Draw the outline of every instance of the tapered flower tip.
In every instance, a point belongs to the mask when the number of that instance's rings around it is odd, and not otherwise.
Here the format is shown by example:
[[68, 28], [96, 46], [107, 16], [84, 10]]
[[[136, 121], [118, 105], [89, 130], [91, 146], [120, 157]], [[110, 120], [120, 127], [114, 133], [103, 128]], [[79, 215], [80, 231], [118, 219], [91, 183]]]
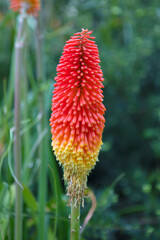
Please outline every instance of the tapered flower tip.
[[40, 1], [38, 0], [10, 0], [10, 8], [14, 11], [18, 11], [20, 12], [24, 10], [25, 9], [27, 13], [28, 14], [32, 15], [37, 16], [39, 11], [40, 11]]
[[87, 177], [89, 173], [93, 168], [98, 158], [99, 151], [102, 144], [102, 134], [105, 120], [103, 116], [104, 114], [105, 108], [102, 102], [103, 100], [102, 89], [103, 74], [99, 64], [100, 60], [97, 46], [93, 40], [95, 38], [91, 36], [92, 31], [82, 29], [82, 32], [76, 33], [67, 41], [58, 66], [57, 67], [57, 75], [55, 79], [54, 89], [52, 103], [52, 112], [50, 120], [52, 139], [52, 144], [56, 157], [63, 166], [64, 172], [64, 178], [68, 185], [68, 194], [70, 198], [69, 204], [74, 200], [78, 202], [82, 201], [83, 205], [84, 190], [86, 187]]

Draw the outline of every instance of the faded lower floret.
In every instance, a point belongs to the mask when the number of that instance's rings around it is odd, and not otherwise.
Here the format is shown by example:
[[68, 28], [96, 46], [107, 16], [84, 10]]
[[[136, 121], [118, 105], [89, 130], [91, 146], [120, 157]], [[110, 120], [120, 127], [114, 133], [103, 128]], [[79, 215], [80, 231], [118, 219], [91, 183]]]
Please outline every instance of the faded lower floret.
[[78, 176], [77, 176], [76, 172], [74, 175], [72, 175], [68, 172], [65, 169], [64, 172], [64, 180], [66, 180], [67, 184], [67, 196], [69, 196], [69, 200], [68, 203], [69, 207], [74, 201], [76, 207], [77, 204], [82, 204], [83, 207], [84, 205], [84, 192], [87, 187], [87, 176], [83, 176], [83, 178]]

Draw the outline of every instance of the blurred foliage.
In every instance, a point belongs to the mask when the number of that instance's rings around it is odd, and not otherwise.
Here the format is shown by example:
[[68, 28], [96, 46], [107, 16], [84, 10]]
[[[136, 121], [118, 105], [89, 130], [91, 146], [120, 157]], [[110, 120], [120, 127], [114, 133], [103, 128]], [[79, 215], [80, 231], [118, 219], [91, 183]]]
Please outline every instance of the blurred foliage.
[[[27, 95], [28, 113], [28, 119], [29, 123], [25, 122], [23, 127], [34, 124], [37, 118], [37, 97], [39, 89], [47, 93], [45, 103], [48, 120], [50, 115], [51, 97], [53, 79], [56, 73], [56, 67], [66, 40], [75, 32], [79, 31], [82, 27], [92, 30], [99, 48], [101, 63], [104, 75], [104, 103], [107, 109], [106, 116], [106, 125], [103, 136], [103, 145], [96, 168], [90, 176], [88, 184], [96, 194], [98, 205], [96, 211], [83, 234], [83, 239], [102, 240], [133, 240], [148, 239], [160, 240], [160, 234], [159, 224], [160, 218], [160, 66], [160, 5], [158, 0], [140, 0], [111, 0], [63, 0], [43, 1], [42, 15], [43, 21], [44, 57], [47, 80], [43, 86], [38, 86], [34, 79], [35, 71], [32, 67], [35, 60], [33, 55], [34, 41], [32, 34], [28, 56], [29, 62], [27, 66], [27, 73], [29, 81], [29, 91]], [[10, 141], [9, 131], [13, 124], [12, 94], [10, 95], [8, 91], [13, 88], [10, 66], [15, 34], [16, 15], [8, 10], [9, 6], [8, 1], [2, 0], [0, 4], [0, 85], [1, 114], [0, 153], [4, 154]], [[26, 234], [28, 228], [33, 240], [35, 233], [32, 229], [34, 220], [35, 209], [37, 208], [36, 201], [29, 189], [37, 196], [37, 177], [40, 161], [34, 152], [30, 153], [28, 158], [34, 156], [34, 160], [29, 159], [30, 172], [29, 179], [25, 183], [25, 205], [24, 210]], [[0, 217], [0, 229], [6, 228], [3, 218], [7, 222], [9, 211], [11, 215], [8, 231], [12, 232], [13, 222], [13, 196], [10, 196], [10, 204], [6, 205], [4, 197], [8, 199], [9, 194], [13, 195], [13, 178], [9, 170], [7, 152], [3, 162], [0, 189], [0, 214], [6, 217]], [[46, 207], [47, 221], [54, 221], [55, 200], [53, 179], [49, 181], [49, 186], [54, 191], [48, 191], [48, 203]], [[62, 225], [68, 221], [66, 210], [60, 212], [58, 224]], [[82, 212], [82, 220], [84, 219], [91, 203], [86, 198], [86, 204]], [[29, 144], [29, 150], [36, 138], [35, 126], [31, 132], [32, 140]], [[67, 201], [63, 193], [61, 201], [64, 207]], [[48, 148], [50, 152], [50, 159], [54, 158], [50, 149], [49, 135], [48, 142]], [[115, 179], [124, 173], [123, 177], [114, 185]], [[52, 232], [49, 227], [48, 234], [48, 239], [52, 239]], [[34, 213], [31, 218], [32, 207]], [[24, 115], [22, 120], [27, 120]], [[62, 237], [57, 239], [67, 239]]]

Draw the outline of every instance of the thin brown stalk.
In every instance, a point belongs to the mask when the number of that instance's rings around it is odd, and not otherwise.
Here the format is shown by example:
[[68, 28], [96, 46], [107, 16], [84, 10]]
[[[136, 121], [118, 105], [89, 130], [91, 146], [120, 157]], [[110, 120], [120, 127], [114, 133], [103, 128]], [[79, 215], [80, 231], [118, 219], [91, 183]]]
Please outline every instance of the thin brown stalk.
[[92, 204], [90, 209], [86, 217], [82, 226], [80, 230], [80, 232], [81, 234], [84, 230], [86, 226], [92, 217], [97, 205], [96, 197], [95, 196], [93, 192], [91, 191], [89, 191], [88, 196], [89, 197], [90, 197]]

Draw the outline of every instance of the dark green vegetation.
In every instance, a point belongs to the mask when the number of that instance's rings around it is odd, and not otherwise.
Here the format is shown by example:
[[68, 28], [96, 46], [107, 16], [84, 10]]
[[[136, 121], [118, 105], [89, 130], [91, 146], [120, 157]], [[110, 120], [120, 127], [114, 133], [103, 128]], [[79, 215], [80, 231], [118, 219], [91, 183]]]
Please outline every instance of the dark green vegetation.
[[[35, 48], [34, 23], [30, 18], [29, 22], [27, 45], [25, 69], [23, 69], [21, 111], [22, 154], [23, 166], [22, 171], [24, 188], [23, 195], [24, 202], [23, 215], [23, 240], [33, 240], [37, 239], [39, 225], [37, 214], [39, 210], [38, 196], [39, 168], [42, 160], [38, 156], [38, 147], [44, 136], [46, 137], [45, 155], [42, 159], [54, 169], [54, 176], [48, 167], [47, 172], [47, 180], [45, 217], [46, 239], [51, 240], [55, 234], [58, 240], [67, 240], [69, 228], [68, 213], [66, 209], [67, 199], [63, 188], [62, 173], [55, 160], [51, 151], [50, 142], [51, 138], [49, 124], [53, 79], [56, 73], [56, 67], [66, 40], [75, 32], [80, 31], [82, 27], [93, 31], [100, 52], [101, 64], [104, 74], [104, 103], [107, 109], [106, 116], [106, 125], [103, 136], [103, 145], [96, 168], [89, 177], [88, 185], [96, 195], [97, 201], [97, 208], [92, 218], [83, 233], [83, 239], [102, 240], [132, 240], [149, 239], [160, 240], [160, 219], [160, 6], [158, 0], [123, 0], [119, 1], [92, 0], [82, 1], [46, 0], [42, 10], [44, 46], [44, 60], [46, 76], [46, 81], [39, 85], [35, 77]], [[1, 169], [0, 182], [0, 239], [13, 240], [14, 208], [14, 196], [13, 136], [12, 132], [13, 124], [13, 73], [12, 68], [14, 64], [12, 60], [16, 25], [16, 15], [9, 11], [7, 1], [3, 0], [0, 3], [0, 123], [1, 127], [0, 138]], [[37, 135], [37, 123], [39, 122], [38, 97], [41, 92], [45, 93], [45, 109], [46, 125], [45, 130], [41, 135]], [[81, 223], [90, 208], [90, 200], [86, 199], [85, 207], [82, 211]]]

